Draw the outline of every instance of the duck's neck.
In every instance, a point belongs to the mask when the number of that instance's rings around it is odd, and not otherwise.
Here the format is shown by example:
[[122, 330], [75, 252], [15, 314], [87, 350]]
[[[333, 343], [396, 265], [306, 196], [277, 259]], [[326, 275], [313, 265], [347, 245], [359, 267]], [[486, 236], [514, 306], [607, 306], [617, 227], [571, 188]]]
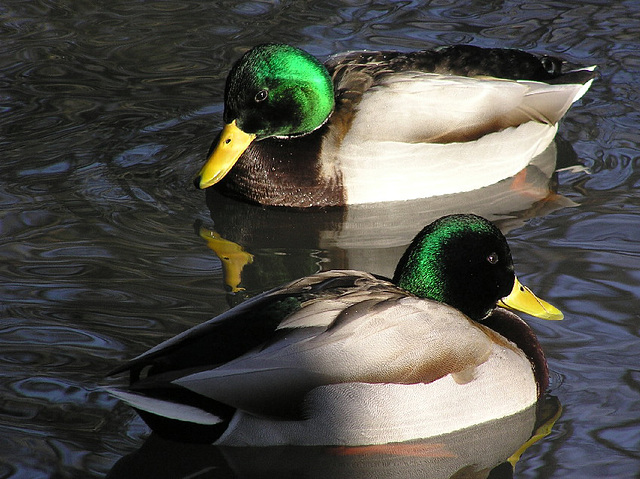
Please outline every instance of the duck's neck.
[[285, 139], [269, 138], [253, 143], [243, 154], [231, 170], [218, 185], [219, 190], [225, 194], [258, 203], [269, 205], [300, 207], [316, 206], [320, 207], [345, 205], [345, 200], [341, 178], [337, 174], [330, 177], [322, 170], [320, 162], [320, 153], [325, 126], [313, 132], [303, 136]]
[[538, 388], [538, 395], [541, 396], [547, 388], [549, 383], [549, 376], [547, 362], [540, 344], [535, 334], [527, 324], [523, 320], [513, 313], [501, 308], [497, 308], [486, 318], [480, 323], [490, 328], [517, 345], [525, 354], [531, 363]]

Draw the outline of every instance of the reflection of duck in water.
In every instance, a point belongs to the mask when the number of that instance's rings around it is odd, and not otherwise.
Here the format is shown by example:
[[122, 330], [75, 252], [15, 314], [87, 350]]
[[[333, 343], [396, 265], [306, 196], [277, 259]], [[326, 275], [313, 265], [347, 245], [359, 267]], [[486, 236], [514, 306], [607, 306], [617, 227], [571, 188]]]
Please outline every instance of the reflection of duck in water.
[[306, 52], [287, 45], [269, 44], [252, 48], [234, 65], [227, 79], [225, 94], [224, 128], [195, 182], [202, 189], [219, 182], [222, 191], [257, 203], [279, 206], [325, 206], [406, 200], [468, 191], [492, 184], [516, 174], [551, 143], [557, 130], [557, 123], [573, 103], [587, 91], [594, 76], [593, 67], [562, 73], [561, 60], [550, 57], [539, 58], [519, 50], [489, 49], [462, 45], [410, 53], [388, 52], [352, 52], [330, 58], [324, 66]]
[[[422, 225], [444, 215], [461, 212], [471, 212], [490, 219], [505, 233], [524, 224], [528, 218], [543, 216], [561, 208], [575, 206], [574, 202], [556, 192], [555, 168], [557, 164], [561, 168], [572, 167], [578, 163], [576, 154], [567, 143], [560, 143], [557, 156], [555, 142], [515, 176], [488, 187], [465, 193], [410, 201], [355, 205], [342, 208], [306, 209], [265, 207], [234, 200], [221, 195], [212, 188], [207, 191], [207, 201], [216, 234], [229, 242], [234, 242], [253, 255], [253, 262], [248, 268], [246, 256], [228, 256], [226, 246], [217, 251], [217, 243], [208, 241], [207, 245], [220, 257], [224, 267], [225, 282], [231, 291], [236, 292], [240, 286], [253, 293], [281, 284], [291, 279], [328, 269], [357, 269], [387, 276], [391, 276], [400, 257]], [[199, 228], [201, 236], [207, 231]]]
[[142, 477], [153, 477], [157, 479], [170, 479], [202, 476], [207, 471], [215, 471], [215, 479], [302, 478], [310, 479], [319, 478], [345, 479], [370, 478], [383, 479], [414, 478], [447, 479], [451, 478], [480, 479], [512, 478], [517, 461], [530, 445], [547, 436], [562, 410], [558, 400], [551, 396], [546, 396], [537, 406], [505, 418], [428, 440], [379, 446], [353, 447], [287, 447], [265, 448], [218, 447], [211, 445], [183, 443], [164, 439], [153, 433], [144, 443], [140, 449], [118, 461], [107, 476], [111, 479], [138, 479]]
[[516, 281], [509, 248], [503, 235], [492, 223], [471, 214], [444, 217], [423, 229], [399, 262], [392, 282], [359, 271], [331, 271], [309, 276], [259, 295], [217, 317], [169, 340], [113, 371], [130, 371], [131, 384], [128, 390], [112, 390], [113, 394], [133, 406], [155, 431], [192, 440], [216, 441], [218, 445], [355, 445], [382, 444], [430, 437], [512, 415], [535, 404], [548, 382], [546, 363], [534, 333], [521, 319], [495, 304], [506, 305], [545, 319], [561, 319], [562, 313], [533, 295]]
[[225, 283], [229, 288], [231, 292], [235, 293], [244, 290], [239, 285], [241, 282], [241, 274], [245, 265], [253, 263], [253, 255], [247, 252], [239, 245], [223, 238], [215, 231], [211, 231], [199, 226], [198, 231], [199, 236], [205, 240], [208, 246], [218, 257], [222, 264]]

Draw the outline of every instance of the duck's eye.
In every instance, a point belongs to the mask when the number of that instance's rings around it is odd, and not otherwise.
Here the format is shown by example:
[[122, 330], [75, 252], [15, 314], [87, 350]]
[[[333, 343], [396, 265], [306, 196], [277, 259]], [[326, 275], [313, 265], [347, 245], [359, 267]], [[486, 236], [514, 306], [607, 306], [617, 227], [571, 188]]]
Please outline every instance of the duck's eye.
[[499, 260], [498, 254], [494, 252], [492, 252], [492, 253], [488, 255], [487, 260], [490, 264], [495, 265]]
[[262, 89], [257, 92], [255, 96], [255, 101], [259, 103], [267, 99], [268, 95], [268, 90], [264, 89]]

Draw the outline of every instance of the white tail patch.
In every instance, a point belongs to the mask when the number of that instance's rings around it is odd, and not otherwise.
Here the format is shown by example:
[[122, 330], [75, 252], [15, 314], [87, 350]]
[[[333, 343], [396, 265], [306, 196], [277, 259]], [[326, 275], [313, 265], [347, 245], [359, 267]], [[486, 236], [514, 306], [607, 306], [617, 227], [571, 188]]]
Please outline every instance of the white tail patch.
[[129, 392], [114, 388], [105, 388], [105, 390], [115, 397], [135, 408], [141, 410], [160, 416], [175, 420], [188, 422], [205, 425], [213, 425], [223, 422], [222, 418], [198, 408], [169, 401], [153, 398], [139, 394]]

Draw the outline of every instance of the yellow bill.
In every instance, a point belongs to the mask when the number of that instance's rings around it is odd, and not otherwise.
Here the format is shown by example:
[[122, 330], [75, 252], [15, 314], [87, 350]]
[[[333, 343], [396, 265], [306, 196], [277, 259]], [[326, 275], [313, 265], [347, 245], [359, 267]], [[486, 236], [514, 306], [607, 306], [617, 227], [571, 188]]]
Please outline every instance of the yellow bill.
[[526, 313], [535, 317], [548, 320], [562, 320], [564, 316], [562, 312], [552, 305], [537, 297], [533, 292], [523, 285], [515, 278], [513, 289], [509, 295], [498, 301], [497, 305], [510, 309]]
[[247, 134], [238, 127], [235, 120], [233, 121], [225, 125], [221, 133], [218, 143], [200, 171], [196, 180], [196, 185], [201, 189], [207, 188], [217, 183], [227, 174], [255, 138], [256, 134]]

